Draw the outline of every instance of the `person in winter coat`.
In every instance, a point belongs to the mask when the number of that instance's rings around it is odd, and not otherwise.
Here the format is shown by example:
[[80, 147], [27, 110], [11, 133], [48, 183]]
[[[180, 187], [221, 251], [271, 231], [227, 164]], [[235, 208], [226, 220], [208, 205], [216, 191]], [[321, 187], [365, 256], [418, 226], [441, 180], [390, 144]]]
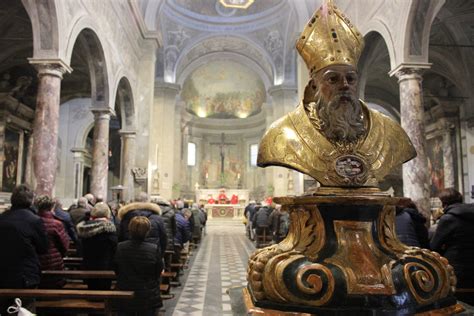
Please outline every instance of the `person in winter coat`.
[[[111, 270], [117, 244], [118, 241], [115, 224], [110, 221], [111, 213], [107, 204], [99, 201], [92, 209], [89, 220], [80, 222], [77, 226], [77, 232], [82, 244], [83, 262], [83, 268], [86, 270]], [[100, 290], [108, 290], [111, 286], [111, 280], [97, 279], [88, 279], [86, 282], [89, 289]]]
[[71, 208], [69, 212], [70, 215], [74, 225], [77, 226], [80, 222], [85, 220], [86, 219], [86, 215], [89, 211], [87, 207], [87, 203], [88, 203], [87, 199], [84, 197], [80, 197], [77, 202], [76, 206]]
[[[40, 195], [35, 200], [35, 204], [39, 215], [43, 221], [48, 237], [48, 252], [39, 256], [41, 266], [41, 270], [64, 270], [64, 264], [63, 259], [69, 247], [69, 238], [61, 221], [55, 218], [53, 213], [55, 204], [54, 200], [50, 197], [46, 195]], [[65, 280], [62, 278], [49, 278], [41, 281], [41, 288], [60, 288], [65, 284]]]
[[[439, 253], [446, 258], [453, 267], [457, 278], [457, 288], [474, 288], [474, 205], [470, 204], [463, 204], [463, 197], [459, 192], [452, 188], [448, 188], [441, 191], [438, 196], [442, 203], [444, 213], [441, 217], [438, 224], [437, 229], [431, 241], [431, 249]], [[472, 301], [467, 303], [472, 304]]]
[[191, 233], [189, 227], [189, 223], [187, 219], [182, 212], [177, 211], [175, 215], [176, 223], [176, 233], [174, 239], [174, 252], [173, 261], [179, 262], [180, 258], [180, 254], [185, 245], [191, 238]]
[[395, 227], [398, 239], [407, 246], [413, 246], [423, 248], [429, 248], [428, 230], [426, 224], [427, 219], [419, 213], [417, 207], [411, 200], [407, 201], [403, 200], [396, 210]]
[[127, 228], [130, 239], [119, 243], [116, 252], [114, 262], [114, 269], [117, 275], [117, 289], [124, 290], [134, 291], [135, 295], [132, 300], [120, 301], [121, 306], [118, 315], [121, 316], [152, 316], [156, 315], [156, 309], [163, 305], [160, 295], [160, 277], [163, 267], [160, 250], [156, 243], [152, 243], [146, 242], [146, 236], [150, 231], [152, 226], [148, 218], [143, 216], [136, 216], [131, 219]]
[[[31, 207], [34, 195], [32, 190], [27, 185], [20, 185], [13, 189], [11, 196], [11, 208], [0, 214], [0, 253], [2, 257], [0, 261], [0, 288], [35, 288], [39, 285], [41, 276], [41, 271], [39, 259], [39, 255], [46, 253], [48, 250], [48, 237], [43, 222], [40, 217], [35, 214]], [[7, 315], [6, 308], [12, 304], [14, 300], [1, 298], [0, 301], [0, 314]], [[23, 305], [28, 302], [24, 300]]]
[[192, 215], [193, 221], [193, 226], [191, 227], [192, 233], [192, 238], [197, 240], [199, 242], [201, 238], [202, 229], [203, 225], [202, 216], [201, 218], [199, 207], [197, 203], [194, 203], [191, 208]]
[[[132, 218], [138, 216], [143, 216], [148, 218], [151, 224], [151, 228], [149, 233], [146, 238], [146, 241], [154, 243], [158, 245], [161, 254], [164, 255], [167, 245], [167, 237], [163, 220], [160, 215], [161, 211], [160, 207], [155, 204], [142, 201], [131, 203], [120, 208], [118, 213], [118, 217], [120, 221], [119, 241], [124, 241], [129, 239], [128, 227]], [[145, 200], [144, 196], [142, 200]]]
[[61, 221], [70, 240], [71, 241], [75, 243], [77, 240], [77, 234], [75, 228], [75, 226], [69, 213], [63, 210], [62, 205], [59, 199], [55, 198], [54, 200], [55, 204], [53, 211], [53, 214], [55, 218]]
[[270, 229], [273, 233], [273, 239], [275, 243], [281, 242], [286, 236], [288, 232], [289, 228], [289, 215], [287, 211], [281, 209], [281, 205], [277, 205], [273, 211], [270, 215], [268, 219], [268, 225]]
[[263, 229], [268, 227], [268, 220], [271, 210], [268, 206], [261, 206], [255, 214], [252, 221], [252, 227], [255, 229], [256, 235], [260, 235], [263, 231]]
[[174, 250], [174, 237], [176, 233], [176, 224], [175, 213], [170, 203], [163, 198], [159, 197], [154, 202], [160, 207], [161, 211], [161, 216], [163, 220], [165, 230], [167, 237], [167, 243], [166, 250]]

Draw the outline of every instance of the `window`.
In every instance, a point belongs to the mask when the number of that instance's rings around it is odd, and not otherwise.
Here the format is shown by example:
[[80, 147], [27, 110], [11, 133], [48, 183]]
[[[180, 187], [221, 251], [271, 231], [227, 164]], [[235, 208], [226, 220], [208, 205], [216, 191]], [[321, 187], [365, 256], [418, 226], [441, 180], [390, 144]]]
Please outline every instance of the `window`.
[[188, 144], [187, 159], [187, 165], [190, 166], [195, 166], [196, 164], [196, 144], [194, 143], [189, 142]]
[[250, 166], [254, 167], [257, 166], [258, 147], [258, 144], [251, 144], [250, 147]]

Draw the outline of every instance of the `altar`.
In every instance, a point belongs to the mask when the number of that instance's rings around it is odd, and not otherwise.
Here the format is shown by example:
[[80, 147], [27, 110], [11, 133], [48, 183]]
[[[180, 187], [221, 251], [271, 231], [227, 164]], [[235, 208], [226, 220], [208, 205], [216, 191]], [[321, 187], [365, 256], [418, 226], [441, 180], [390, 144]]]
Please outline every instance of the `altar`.
[[244, 216], [244, 211], [245, 207], [249, 202], [249, 190], [243, 189], [219, 189], [196, 189], [196, 201], [200, 204], [204, 204], [209, 219], [225, 219], [242, 220]]

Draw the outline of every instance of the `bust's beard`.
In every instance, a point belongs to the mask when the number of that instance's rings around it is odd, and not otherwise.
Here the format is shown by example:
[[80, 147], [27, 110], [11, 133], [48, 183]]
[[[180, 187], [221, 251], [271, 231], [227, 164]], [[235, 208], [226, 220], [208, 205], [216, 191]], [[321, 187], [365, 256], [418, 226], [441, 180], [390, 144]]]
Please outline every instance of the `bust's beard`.
[[[327, 103], [322, 98], [318, 90], [314, 99], [316, 101], [304, 105], [313, 124], [332, 142], [338, 144], [356, 143], [360, 138], [366, 134], [366, 130], [364, 122], [363, 110], [359, 100], [350, 94], [342, 92], [338, 94]], [[341, 96], [349, 100], [345, 102], [340, 102]]]

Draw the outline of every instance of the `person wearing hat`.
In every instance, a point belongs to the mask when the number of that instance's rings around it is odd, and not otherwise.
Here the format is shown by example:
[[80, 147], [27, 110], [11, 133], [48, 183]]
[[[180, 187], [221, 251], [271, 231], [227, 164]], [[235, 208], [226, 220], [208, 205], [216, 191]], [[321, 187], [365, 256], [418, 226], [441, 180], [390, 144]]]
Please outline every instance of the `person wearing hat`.
[[[113, 259], [117, 245], [118, 239], [115, 226], [110, 220], [111, 212], [107, 204], [103, 202], [98, 202], [92, 209], [89, 220], [80, 222], [77, 226], [77, 231], [82, 244], [83, 260], [83, 268], [86, 270], [111, 270]], [[111, 280], [90, 279], [86, 281], [89, 289], [102, 290], [110, 289], [111, 284]]]

